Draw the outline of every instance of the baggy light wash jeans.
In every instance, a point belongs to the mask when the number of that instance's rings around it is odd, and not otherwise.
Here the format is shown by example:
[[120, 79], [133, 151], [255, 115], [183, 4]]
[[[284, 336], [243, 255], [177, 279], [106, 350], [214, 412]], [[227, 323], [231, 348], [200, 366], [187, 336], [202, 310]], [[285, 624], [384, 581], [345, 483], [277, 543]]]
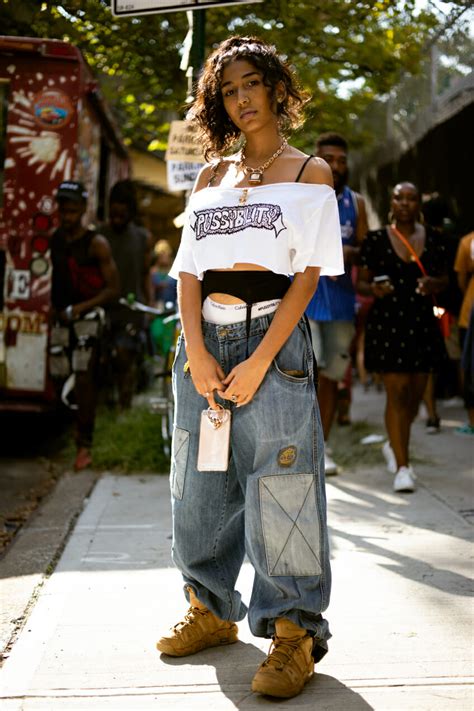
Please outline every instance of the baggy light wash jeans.
[[[275, 630], [275, 618], [284, 616], [308, 631], [315, 637], [314, 656], [321, 658], [327, 649], [326, 641], [330, 636], [328, 625], [321, 614], [328, 607], [330, 591], [330, 571], [326, 515], [323, 439], [314, 381], [315, 365], [310, 336], [305, 322], [301, 319], [275, 359], [251, 403], [238, 408], [226, 400], [221, 403], [232, 411], [230, 463], [227, 472], [200, 472], [196, 469], [201, 411], [207, 408], [207, 400], [196, 392], [190, 374], [182, 371], [187, 359], [183, 337], [179, 339], [173, 371], [173, 384], [176, 406], [171, 471], [173, 522], [173, 560], [182, 573], [186, 585], [193, 588], [199, 600], [221, 619], [240, 621], [248, 611], [234, 585], [246, 553], [256, 571], [248, 612], [250, 628], [255, 636], [271, 637]], [[245, 322], [223, 326], [202, 322], [205, 346], [227, 373], [246, 358], [247, 338]], [[248, 345], [250, 355], [264, 336], [272, 319], [273, 314], [251, 320]]]

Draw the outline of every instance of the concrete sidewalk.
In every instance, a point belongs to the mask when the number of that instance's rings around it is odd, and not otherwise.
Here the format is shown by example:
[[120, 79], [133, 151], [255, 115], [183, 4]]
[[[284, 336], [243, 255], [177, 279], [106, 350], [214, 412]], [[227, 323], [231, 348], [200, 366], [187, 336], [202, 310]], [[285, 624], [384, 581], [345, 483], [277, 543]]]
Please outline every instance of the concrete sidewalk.
[[[156, 476], [102, 476], [75, 527], [53, 575], [45, 582], [32, 612], [1, 673], [2, 707], [5, 711], [168, 710], [293, 708], [356, 711], [364, 709], [431, 710], [472, 710], [472, 606], [469, 595], [472, 566], [472, 527], [469, 522], [472, 466], [472, 443], [453, 437], [451, 429], [463, 414], [458, 410], [441, 414], [448, 423], [440, 435], [427, 438], [420, 423], [415, 429], [414, 448], [425, 462], [416, 468], [420, 478], [419, 490], [411, 496], [395, 495], [381, 459], [379, 467], [346, 471], [328, 481], [329, 511], [333, 564], [333, 595], [328, 615], [333, 635], [329, 653], [317, 667], [318, 672], [299, 697], [283, 702], [255, 696], [248, 690], [256, 668], [265, 655], [270, 642], [252, 637], [245, 622], [240, 624], [240, 643], [224, 649], [213, 649], [179, 660], [159, 656], [154, 647], [157, 635], [181, 617], [186, 605], [181, 590], [181, 581], [170, 560], [170, 510], [167, 478]], [[380, 422], [383, 396], [357, 391], [356, 409], [372, 422]], [[248, 601], [252, 580], [251, 566], [245, 564], [237, 586]]]

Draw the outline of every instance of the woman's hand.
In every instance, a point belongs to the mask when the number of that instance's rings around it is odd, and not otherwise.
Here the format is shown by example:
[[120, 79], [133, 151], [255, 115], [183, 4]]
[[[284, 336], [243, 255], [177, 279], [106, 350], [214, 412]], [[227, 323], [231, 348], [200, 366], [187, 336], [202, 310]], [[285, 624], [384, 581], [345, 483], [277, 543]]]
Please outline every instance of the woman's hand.
[[394, 287], [388, 275], [382, 275], [376, 276], [366, 267], [359, 267], [357, 274], [356, 292], [364, 296], [373, 296], [379, 299], [393, 293]]
[[82, 312], [81, 304], [68, 305], [64, 310], [59, 313], [59, 319], [65, 323], [69, 323], [79, 318]]
[[234, 367], [223, 381], [225, 388], [218, 391], [220, 397], [232, 401], [239, 407], [250, 403], [264, 378], [270, 364], [251, 357]]
[[214, 397], [214, 391], [221, 391], [224, 382], [225, 374], [221, 367], [214, 357], [208, 351], [204, 350], [198, 354], [189, 357], [189, 365], [191, 377], [195, 388], [197, 392], [208, 400], [208, 405], [214, 409], [219, 409]]
[[82, 303], [78, 304], [76, 304], [72, 306], [72, 320], [77, 319], [81, 316], [84, 311], [84, 309]]
[[371, 282], [371, 291], [373, 295], [377, 298], [382, 298], [390, 294], [394, 291], [394, 287], [390, 280], [379, 282], [374, 282], [376, 281]]
[[446, 288], [448, 282], [447, 277], [432, 277], [428, 275], [418, 278], [418, 285], [416, 289], [416, 293], [423, 295], [430, 295], [438, 293]]

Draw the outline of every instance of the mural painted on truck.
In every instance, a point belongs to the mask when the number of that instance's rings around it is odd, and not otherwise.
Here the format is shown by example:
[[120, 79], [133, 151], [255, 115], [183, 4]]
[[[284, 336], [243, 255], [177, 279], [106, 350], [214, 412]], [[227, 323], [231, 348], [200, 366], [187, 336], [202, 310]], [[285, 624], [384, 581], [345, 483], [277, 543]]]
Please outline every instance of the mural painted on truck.
[[[96, 222], [100, 184], [128, 175], [128, 161], [124, 147], [96, 90], [96, 84], [79, 50], [64, 42], [0, 37], [0, 106], [4, 108], [2, 116], [4, 161], [0, 184], [0, 258], [0, 286], [3, 282], [3, 293], [0, 298], [0, 410], [6, 397], [18, 398], [24, 392], [48, 401], [55, 399], [55, 388], [49, 374], [49, 335], [51, 328], [51, 265], [49, 238], [57, 223], [55, 190], [63, 180], [81, 180], [86, 186], [90, 196], [85, 224]], [[101, 159], [101, 149], [109, 143], [106, 156], [115, 161]], [[109, 175], [109, 163], [116, 175]]]
[[[50, 306], [51, 268], [48, 234], [53, 226], [52, 216], [55, 209], [54, 189], [60, 181], [74, 178], [77, 128], [77, 107], [79, 100], [79, 66], [68, 67], [68, 73], [58, 73], [58, 65], [54, 60], [33, 62], [21, 58], [5, 67], [11, 81], [2, 85], [9, 92], [8, 101], [7, 135], [3, 182], [3, 223], [0, 228], [0, 239], [6, 249], [4, 298], [6, 319], [0, 323], [3, 333], [5, 366], [3, 387], [38, 392], [45, 390], [47, 373], [47, 341]], [[43, 324], [38, 330], [23, 329], [21, 324], [27, 323], [32, 311]]]

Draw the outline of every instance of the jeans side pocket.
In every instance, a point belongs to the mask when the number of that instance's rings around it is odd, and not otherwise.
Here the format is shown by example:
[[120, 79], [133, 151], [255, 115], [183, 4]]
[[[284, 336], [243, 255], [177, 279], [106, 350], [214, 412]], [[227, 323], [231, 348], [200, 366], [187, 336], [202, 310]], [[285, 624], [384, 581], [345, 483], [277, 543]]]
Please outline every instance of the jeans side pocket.
[[176, 427], [173, 434], [172, 449], [170, 477], [172, 495], [177, 499], [182, 499], [183, 497], [189, 446], [189, 431]]
[[312, 474], [266, 475], [259, 479], [259, 491], [261, 518], [268, 570], [268, 576], [306, 576], [319, 575], [322, 571], [320, 546], [320, 518], [316, 502], [315, 480]]
[[308, 382], [308, 377], [303, 371], [291, 369], [287, 369], [283, 370], [279, 366], [276, 359], [274, 359], [273, 364], [274, 369], [278, 376], [285, 381], [290, 382], [304, 384]]
[[273, 361], [273, 366], [278, 376], [288, 382], [305, 383], [308, 381], [307, 345], [305, 334], [298, 324], [294, 329], [290, 336], [275, 357]]

